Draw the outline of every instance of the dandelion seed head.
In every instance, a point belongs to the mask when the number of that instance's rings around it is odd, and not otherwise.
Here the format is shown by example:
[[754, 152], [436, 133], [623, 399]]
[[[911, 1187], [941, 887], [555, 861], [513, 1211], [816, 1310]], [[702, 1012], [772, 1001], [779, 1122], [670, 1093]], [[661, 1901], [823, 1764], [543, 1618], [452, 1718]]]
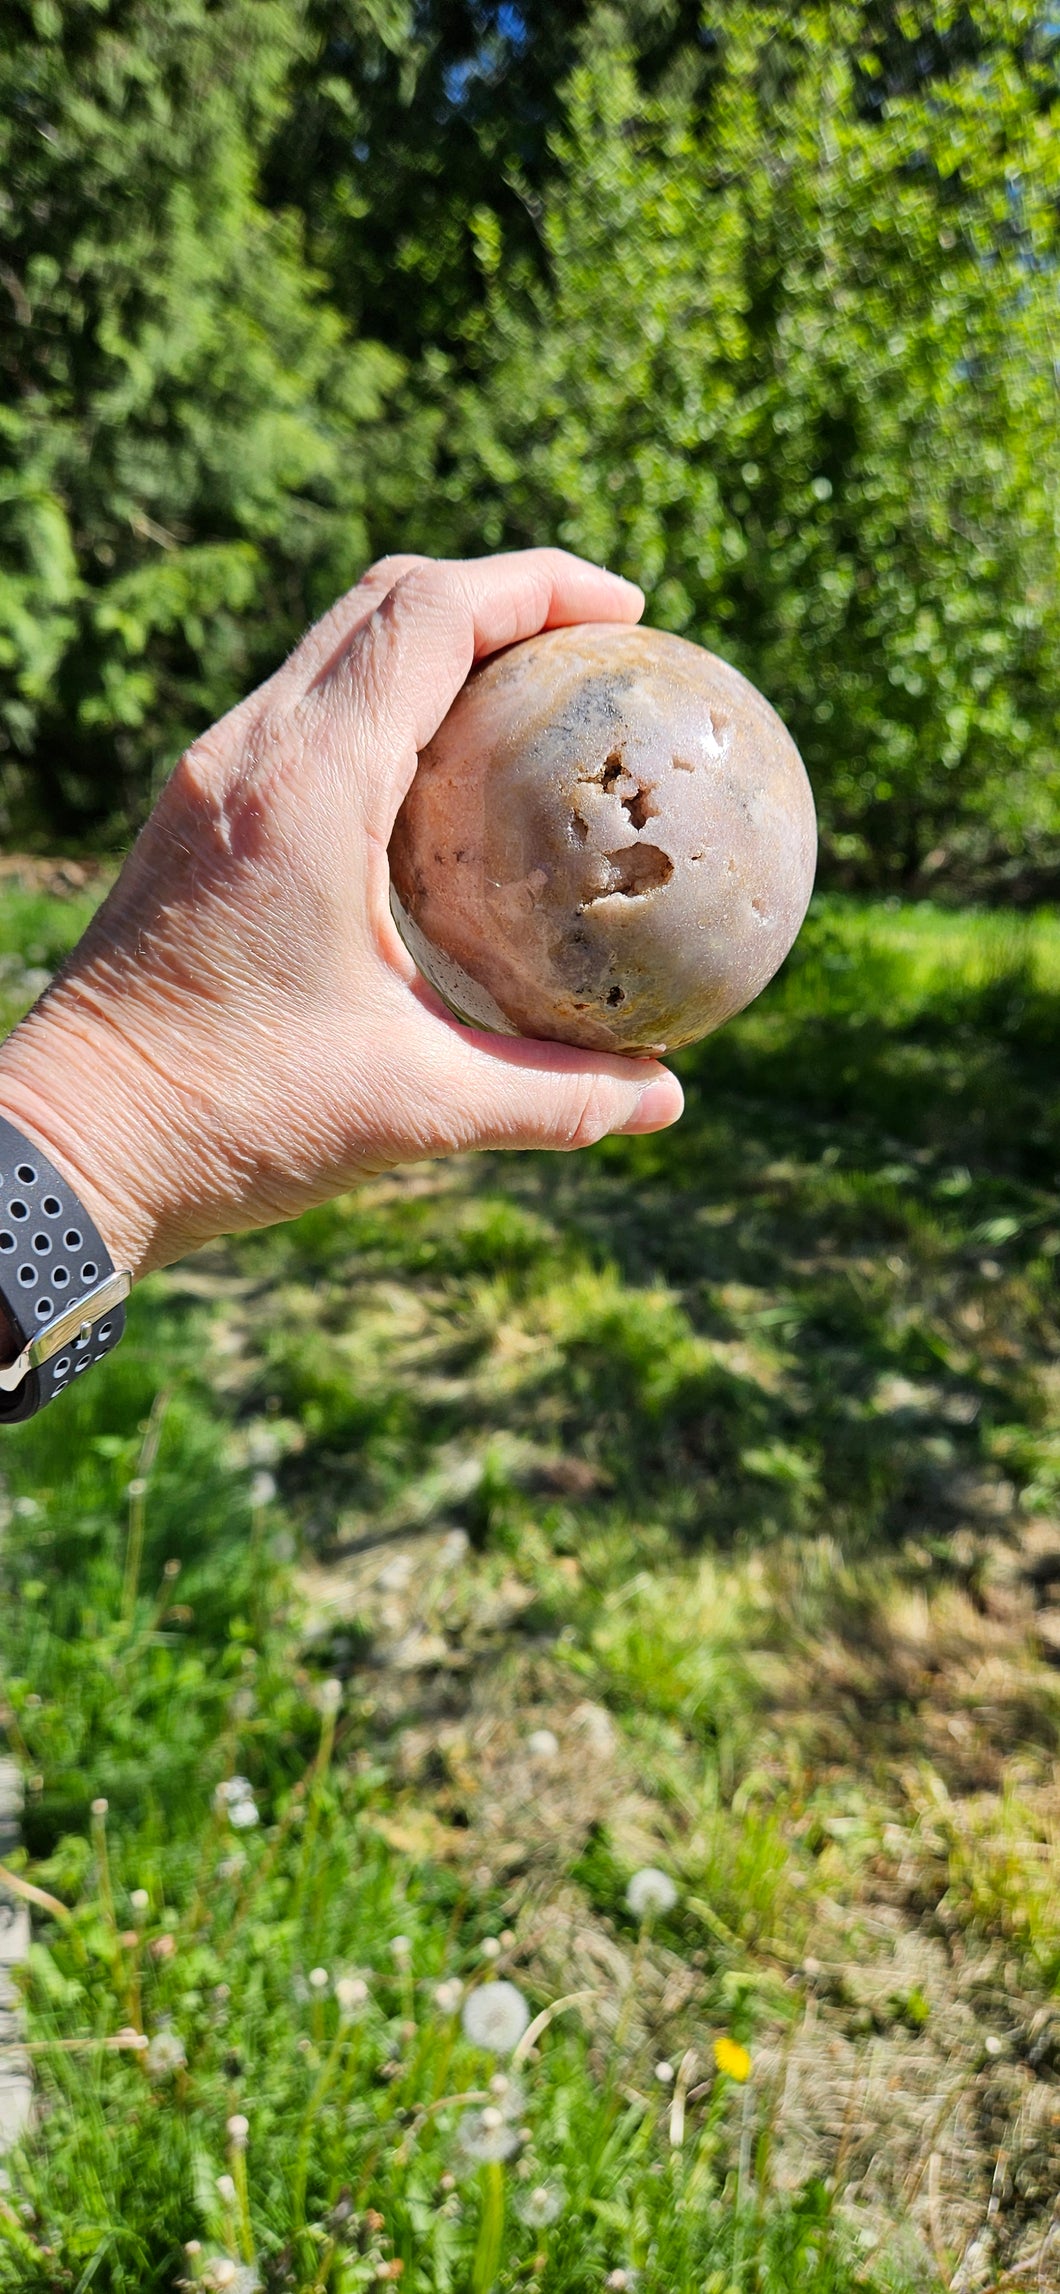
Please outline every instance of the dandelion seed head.
[[230, 1856], [222, 1860], [217, 1867], [218, 1878], [226, 1882], [238, 1877], [246, 1867], [247, 1860], [245, 1852], [238, 1850]]
[[550, 1763], [556, 1759], [560, 1751], [559, 1741], [554, 1732], [546, 1727], [531, 1731], [526, 1739], [527, 1750], [531, 1758], [542, 1763]]
[[243, 1799], [230, 1806], [228, 1810], [228, 1819], [231, 1826], [236, 1829], [250, 1829], [259, 1823], [259, 1811], [255, 1802], [251, 1799]]
[[216, 2188], [219, 2195], [225, 2205], [234, 2205], [237, 2195], [235, 2182], [230, 2174], [224, 2173], [216, 2178]]
[[150, 1903], [149, 1891], [143, 1887], [132, 1890], [130, 1897], [130, 1904], [135, 1914], [142, 1915], [148, 1911]]
[[505, 2114], [495, 2106], [490, 2105], [483, 2108], [480, 2115], [482, 2128], [489, 2133], [505, 2124]]
[[253, 1788], [248, 1778], [240, 1774], [220, 1781], [216, 1786], [213, 1797], [215, 1809], [222, 1809], [254, 1797]]
[[660, 1869], [648, 1866], [640, 1869], [632, 1875], [626, 1891], [626, 1904], [636, 1919], [643, 1920], [669, 1912], [676, 1904], [678, 1891], [671, 1877]]
[[488, 2115], [496, 2124], [486, 2125], [487, 2112], [475, 2110], [464, 2113], [457, 2129], [457, 2147], [469, 2166], [498, 2163], [510, 2157], [518, 2147], [519, 2137], [515, 2129], [506, 2123], [500, 2113], [492, 2112]]
[[517, 2204], [517, 2211], [524, 2224], [532, 2228], [541, 2228], [555, 2221], [563, 2210], [566, 2195], [562, 2185], [556, 2179], [535, 2184], [521, 2194]]
[[521, 2039], [530, 2022], [530, 2011], [526, 1999], [518, 1987], [508, 1981], [501, 1980], [487, 1983], [470, 1992], [463, 2005], [462, 2022], [465, 2035], [473, 2044], [499, 2055], [509, 2054]]
[[242, 2149], [246, 2147], [249, 2134], [249, 2120], [244, 2114], [237, 2113], [229, 2117], [226, 2123], [227, 2132], [230, 2140], [237, 2149]]
[[502, 1947], [497, 1939], [492, 1937], [487, 1937], [481, 1944], [481, 1956], [488, 1961], [495, 1961], [501, 1954]]
[[987, 2035], [984, 2042], [986, 2053], [992, 2057], [996, 2057], [1002, 2053], [1003, 2047], [1001, 2039], [995, 2034], [991, 2033]]
[[252, 1476], [249, 1487], [250, 1503], [255, 1508], [261, 1508], [271, 1503], [277, 1495], [277, 1484], [274, 1475], [265, 1469], [261, 1469]]
[[392, 1956], [398, 1964], [408, 1960], [411, 1955], [412, 1949], [411, 1939], [407, 1935], [399, 1934], [391, 1939], [389, 1948]]
[[444, 2015], [454, 2015], [458, 2010], [464, 1995], [464, 1986], [459, 1978], [454, 1977], [442, 1981], [435, 1988], [433, 1997], [436, 2005]]
[[316, 1700], [318, 1708], [324, 1716], [337, 1714], [342, 1704], [343, 1688], [341, 1680], [334, 1678], [330, 1678], [321, 1683], [317, 1691]]
[[328, 1988], [330, 1981], [329, 1972], [324, 1968], [318, 1965], [309, 1971], [308, 1980], [309, 1986], [316, 1991], [323, 1991]]
[[674, 2066], [668, 2060], [663, 2060], [656, 2063], [654, 2070], [655, 2079], [663, 2086], [669, 2086], [674, 2080]]
[[105, 1817], [109, 1809], [109, 1803], [107, 1799], [101, 1796], [93, 1800], [91, 1804], [91, 1813], [94, 1817], [101, 1818]]
[[186, 2065], [186, 2051], [183, 2041], [175, 2031], [164, 2029], [152, 2036], [146, 2051], [145, 2060], [149, 2076], [154, 2080], [160, 2081], [172, 2076]]
[[369, 1997], [368, 1986], [361, 1977], [339, 1977], [335, 1984], [335, 1995], [341, 2014], [346, 2017], [352, 2017], [365, 2005]]
[[499, 2075], [489, 2080], [489, 2089], [495, 2105], [505, 2119], [513, 2123], [522, 2120], [526, 2112], [526, 2093], [523, 2083], [518, 2077]]

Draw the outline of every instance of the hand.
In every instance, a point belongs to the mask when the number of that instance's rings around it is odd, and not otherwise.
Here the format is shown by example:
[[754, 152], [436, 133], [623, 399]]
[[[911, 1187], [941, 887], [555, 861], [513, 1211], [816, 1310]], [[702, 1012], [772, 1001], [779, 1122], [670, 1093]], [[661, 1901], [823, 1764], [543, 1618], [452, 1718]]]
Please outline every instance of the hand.
[[477, 659], [546, 628], [586, 620], [636, 621], [644, 603], [634, 587], [558, 550], [542, 549], [466, 562], [384, 559], [312, 629], [280, 671], [193, 745], [176, 769], [102, 909], [48, 993], [0, 1050], [0, 1110], [42, 1146], [82, 1195], [118, 1265], [139, 1275], [222, 1233], [282, 1221], [393, 1164], [477, 1147], [580, 1147], [614, 1131], [655, 1131], [680, 1115], [681, 1087], [660, 1065], [473, 1031], [455, 1020], [418, 976], [389, 916], [387, 846], [417, 762]]

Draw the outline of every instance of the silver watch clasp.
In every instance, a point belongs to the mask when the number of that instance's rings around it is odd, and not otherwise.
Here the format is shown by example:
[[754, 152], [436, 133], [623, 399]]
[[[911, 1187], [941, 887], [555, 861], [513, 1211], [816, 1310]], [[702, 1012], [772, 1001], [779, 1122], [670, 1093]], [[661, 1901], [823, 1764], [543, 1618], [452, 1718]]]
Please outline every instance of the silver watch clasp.
[[0, 1369], [0, 1391], [7, 1393], [15, 1390], [32, 1370], [40, 1368], [70, 1343], [86, 1344], [91, 1334], [92, 1325], [129, 1295], [132, 1285], [130, 1271], [116, 1271], [57, 1315], [24, 1348], [16, 1360]]

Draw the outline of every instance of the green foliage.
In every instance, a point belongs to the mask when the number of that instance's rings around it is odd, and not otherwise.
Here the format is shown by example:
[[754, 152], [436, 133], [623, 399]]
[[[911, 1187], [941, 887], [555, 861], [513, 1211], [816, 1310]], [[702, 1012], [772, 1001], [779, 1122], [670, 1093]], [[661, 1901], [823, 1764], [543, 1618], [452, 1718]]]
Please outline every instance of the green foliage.
[[0, 158], [8, 241], [0, 287], [0, 753], [9, 829], [123, 828], [188, 734], [229, 703], [372, 552], [407, 546], [458, 552], [558, 538], [641, 579], [652, 619], [717, 647], [758, 681], [792, 724], [816, 782], [832, 873], [874, 881], [1043, 879], [1060, 855], [1058, 572], [1054, 509], [1060, 466], [1055, 354], [1056, 41], [1029, 0], [974, 0], [966, 7], [813, 0], [794, 7], [725, 0], [706, 22], [681, 4], [406, 6], [406, 0], [185, 0], [177, 11], [146, 0], [29, 0], [14, 9], [0, 69]]
[[452, 547], [531, 542], [545, 532], [636, 576], [648, 590], [650, 618], [717, 647], [759, 683], [794, 728], [816, 784], [831, 860], [880, 880], [961, 863], [1047, 863], [1058, 851], [1057, 708], [1060, 673], [1055, 505], [1060, 456], [1055, 364], [1056, 71], [1030, 8], [987, 6], [961, 12], [967, 43], [945, 70], [888, 92], [875, 12], [848, 5], [772, 9], [731, 4], [722, 12], [719, 63], [706, 99], [694, 73], [675, 63], [658, 93], [646, 96], [619, 16], [605, 10], [570, 82], [541, 213], [544, 268], [513, 252], [491, 207], [471, 217], [486, 299], [469, 317], [462, 362], [424, 373], [435, 402], [409, 414], [420, 449], [404, 494], [416, 538]]
[[360, 438], [396, 368], [380, 349], [357, 350], [307, 264], [298, 219], [266, 210], [257, 187], [261, 152], [276, 123], [302, 35], [298, 10], [281, 0], [100, 7], [91, 0], [44, 0], [11, 9], [0, 64], [0, 178], [6, 186], [0, 334], [0, 734], [9, 830], [43, 814], [61, 834], [92, 818], [119, 829], [140, 808], [153, 777], [197, 726], [228, 706], [355, 569], [364, 555]]
[[[104, 1371], [4, 1441], [0, 1490], [0, 1708], [28, 1786], [20, 1871], [59, 1908], [39, 1909], [23, 1989], [41, 2112], [0, 2187], [0, 2288], [19, 2294], [158, 2294], [251, 2246], [267, 2294], [362, 2294], [396, 2260], [423, 2294], [540, 2284], [546, 2294], [598, 2294], [617, 2270], [645, 2294], [879, 2294], [942, 2284], [899, 2199], [870, 2206], [865, 2189], [909, 2131], [849, 2098], [918, 2092], [923, 2115], [894, 2187], [917, 2193], [955, 2124], [940, 2197], [966, 2239], [968, 2188], [985, 2217], [1005, 2110], [1015, 2195], [999, 2226], [998, 2282], [1041, 2254], [1056, 2191], [1033, 2111], [1055, 2097], [1057, 1673], [1036, 1661], [1013, 1577], [1026, 1518], [1055, 1508], [1058, 921], [820, 900], [783, 978], [721, 1038], [686, 1056], [687, 1118], [669, 1139], [615, 1140], [586, 1156], [472, 1159], [394, 1179], [146, 1283], [131, 1302], [129, 1338]], [[521, 2152], [496, 2179], [460, 2145], [461, 2115], [498, 2067], [468, 2040], [439, 1984], [503, 1972], [542, 2010], [571, 1991], [594, 1996], [551, 2022], [521, 2074]], [[11, 1019], [84, 921], [84, 907], [12, 888], [0, 920], [0, 996]], [[643, 1930], [626, 1891], [645, 1863], [673, 1874], [676, 1900]], [[681, 2142], [672, 2140], [675, 2087], [655, 2072], [698, 2050]], [[719, 2034], [749, 2049], [746, 2086], [713, 2073]], [[217, 1785], [247, 1778], [260, 1821], [238, 1827]], [[547, 1722], [556, 1757], [526, 1766], [527, 1732]], [[115, 2040], [133, 2024], [157, 2044], [152, 2066]], [[964, 2076], [982, 2124], [952, 2108]], [[250, 2120], [245, 2154], [227, 2130], [234, 2113]]]

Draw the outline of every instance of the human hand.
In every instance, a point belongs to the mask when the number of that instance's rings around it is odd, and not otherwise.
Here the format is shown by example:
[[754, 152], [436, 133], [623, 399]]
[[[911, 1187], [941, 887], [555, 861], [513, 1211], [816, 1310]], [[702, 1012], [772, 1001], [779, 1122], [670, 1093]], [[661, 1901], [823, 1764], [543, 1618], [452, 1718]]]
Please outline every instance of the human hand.
[[220, 1234], [281, 1221], [401, 1161], [485, 1147], [579, 1147], [615, 1131], [652, 1131], [675, 1121], [683, 1105], [678, 1081], [660, 1065], [475, 1031], [456, 1021], [419, 977], [389, 917], [387, 843], [417, 762], [477, 659], [543, 629], [580, 621], [636, 621], [644, 602], [635, 587], [559, 550], [543, 549], [464, 562], [384, 559], [315, 626], [276, 674], [192, 745], [174, 772], [107, 900], [53, 986], [0, 1050], [0, 1111], [37, 1141], [77, 1188], [118, 1265], [139, 1275]]

